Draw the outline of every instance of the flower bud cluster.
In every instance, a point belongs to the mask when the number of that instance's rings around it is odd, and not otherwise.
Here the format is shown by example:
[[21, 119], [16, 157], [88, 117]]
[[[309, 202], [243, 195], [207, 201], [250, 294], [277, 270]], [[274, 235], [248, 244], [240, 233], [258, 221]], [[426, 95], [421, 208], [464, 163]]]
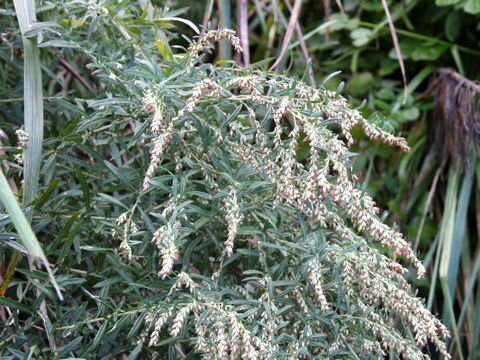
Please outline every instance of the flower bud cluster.
[[148, 89], [142, 101], [146, 110], [147, 110], [153, 114], [153, 118], [150, 126], [150, 130], [153, 134], [157, 134], [164, 130], [165, 126], [163, 114], [164, 112], [164, 106], [160, 99], [154, 94], [152, 90]]
[[186, 102], [185, 110], [189, 113], [193, 112], [196, 107], [199, 100], [201, 96], [205, 96], [210, 95], [215, 97], [220, 98], [223, 91], [222, 87], [221, 87], [214, 81], [208, 78], [201, 80], [198, 84], [196, 84], [191, 95]]
[[149, 111], [153, 113], [153, 118], [150, 127], [150, 129], [154, 137], [152, 141], [152, 146], [150, 150], [150, 163], [145, 176], [142, 187], [142, 191], [148, 190], [150, 185], [150, 180], [153, 176], [156, 170], [162, 161], [165, 148], [173, 138], [174, 125], [176, 118], [165, 120], [163, 113], [164, 113], [163, 104], [151, 90], [148, 90], [142, 100], [145, 108]]
[[199, 58], [199, 54], [204, 51], [210, 47], [213, 41], [218, 41], [224, 39], [228, 40], [237, 52], [241, 52], [243, 51], [240, 44], [240, 39], [235, 35], [235, 31], [228, 29], [220, 29], [216, 30], [211, 30], [207, 32], [189, 46], [188, 50], [190, 54], [192, 61], [193, 62]]
[[[210, 298], [204, 296], [200, 296], [200, 300], [183, 306], [178, 311], [172, 306], [171, 310], [162, 313], [157, 319], [155, 323], [155, 327], [151, 337], [150, 346], [158, 343], [160, 339], [158, 335], [162, 328], [175, 311], [176, 314], [169, 332], [171, 336], [178, 336], [186, 321], [188, 316], [192, 314], [196, 339], [195, 344], [195, 350], [201, 353], [206, 357], [210, 356], [215, 359], [250, 360], [266, 360], [266, 344], [257, 336], [253, 336], [250, 330], [246, 328], [236, 312], [225, 309], [223, 305]], [[152, 324], [154, 316], [147, 315], [147, 319]], [[201, 315], [208, 311], [208, 318]]]
[[315, 291], [316, 298], [320, 306], [320, 309], [324, 312], [329, 311], [330, 307], [326, 298], [323, 291], [322, 284], [322, 275], [323, 265], [316, 259], [312, 259], [307, 265], [307, 269], [308, 279], [311, 285], [314, 287]]
[[[124, 256], [129, 260], [132, 260], [132, 250], [129, 244], [129, 235], [138, 233], [138, 229], [136, 225], [132, 220], [131, 212], [128, 211], [121, 214], [115, 221], [117, 227], [123, 226], [122, 241], [120, 245], [120, 253]], [[112, 229], [112, 237], [114, 238], [118, 235], [116, 229]]]
[[24, 130], [22, 125], [22, 127], [21, 127], [15, 131], [18, 141], [18, 146], [17, 144], [16, 149], [20, 151], [21, 153], [15, 155], [15, 161], [19, 164], [23, 164], [23, 154], [27, 148], [27, 144], [29, 139], [29, 134]]
[[150, 163], [145, 176], [142, 187], [142, 191], [147, 191], [150, 186], [150, 180], [153, 176], [156, 170], [162, 161], [165, 148], [172, 139], [173, 137], [173, 126], [170, 126], [164, 130], [166, 131], [160, 133], [157, 137], [152, 140], [152, 147], [150, 150], [151, 159], [150, 157]]
[[286, 112], [290, 104], [290, 100], [287, 96], [283, 96], [280, 101], [277, 109], [274, 115], [273, 114], [273, 119], [275, 123], [274, 138], [274, 148], [277, 149], [280, 147], [281, 143], [281, 136], [283, 132], [283, 127], [281, 124], [281, 120], [283, 116]]
[[[356, 297], [353, 288], [358, 289], [362, 299], [385, 309], [393, 311], [405, 322], [414, 334], [417, 345], [421, 347], [425, 346], [428, 339], [436, 346], [438, 351], [446, 356], [445, 344], [439, 339], [451, 336], [446, 327], [425, 308], [419, 299], [410, 295], [408, 291], [409, 287], [407, 281], [396, 272], [398, 265], [371, 248], [360, 252], [354, 251], [342, 254], [343, 261], [342, 282], [353, 302]], [[389, 345], [383, 348], [388, 351], [391, 346]], [[396, 281], [400, 282], [400, 287], [395, 284]], [[385, 330], [379, 330], [382, 334]]]
[[150, 327], [153, 323], [154, 325], [154, 329], [150, 336], [150, 340], [148, 346], [154, 346], [159, 342], [160, 338], [160, 334], [162, 329], [170, 318], [172, 317], [173, 313], [172, 311], [168, 311], [170, 312], [165, 312], [160, 315], [155, 319], [155, 315], [146, 314], [145, 321]]
[[169, 296], [178, 291], [184, 286], [188, 289], [189, 289], [190, 293], [193, 293], [196, 288], [197, 288], [198, 284], [192, 280], [190, 276], [186, 273], [182, 271], [177, 275], [175, 284], [172, 287], [169, 292]]
[[173, 322], [173, 326], [171, 327], [170, 334], [173, 337], [177, 337], [179, 334], [183, 326], [186, 319], [192, 310], [194, 306], [194, 304], [190, 304], [186, 306], [181, 308], [177, 313], [175, 317]]
[[29, 135], [25, 132], [22, 125], [22, 127], [16, 130], [15, 133], [17, 135], [18, 141], [18, 147], [23, 150], [26, 150], [27, 144], [29, 139]]
[[226, 88], [230, 88], [233, 85], [235, 85], [246, 94], [248, 95], [250, 100], [254, 103], [259, 103], [264, 99], [260, 90], [259, 91], [260, 85], [259, 76], [255, 75], [248, 76], [244, 76], [236, 77], [228, 82], [227, 81]]
[[165, 225], [159, 228], [153, 235], [152, 241], [156, 244], [160, 252], [162, 259], [162, 269], [157, 273], [163, 280], [172, 270], [175, 262], [179, 257], [179, 251], [175, 243], [178, 231], [180, 224], [177, 220], [172, 222], [169, 222]]
[[[366, 317], [360, 318], [358, 322], [359, 326], [363, 327], [367, 330], [371, 331], [377, 340], [381, 347], [384, 351], [381, 352], [382, 356], [387, 356], [387, 353], [393, 351], [407, 360], [425, 360], [430, 358], [423, 354], [417, 346], [409, 340], [405, 339], [391, 324], [386, 322], [384, 318], [379, 313], [369, 310], [362, 302], [357, 302], [357, 306], [367, 313]], [[376, 346], [371, 348], [373, 349], [377, 347]]]
[[227, 239], [225, 242], [225, 252], [229, 258], [233, 253], [234, 240], [238, 233], [241, 224], [244, 218], [244, 216], [241, 212], [237, 191], [236, 187], [230, 186], [229, 188], [229, 192], [224, 200], [225, 217], [227, 224], [227, 228], [228, 232]]

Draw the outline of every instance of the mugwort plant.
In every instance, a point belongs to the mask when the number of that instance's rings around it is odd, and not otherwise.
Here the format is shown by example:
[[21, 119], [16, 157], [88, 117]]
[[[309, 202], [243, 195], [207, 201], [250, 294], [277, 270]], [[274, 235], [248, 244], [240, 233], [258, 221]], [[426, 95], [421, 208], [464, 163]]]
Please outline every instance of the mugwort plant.
[[[419, 279], [426, 271], [404, 236], [381, 221], [374, 200], [360, 188], [351, 168], [352, 127], [360, 126], [368, 137], [410, 151], [407, 142], [367, 120], [338, 93], [310, 87], [299, 80], [264, 70], [261, 65], [242, 68], [232, 62], [220, 67], [202, 63], [202, 56], [216, 40], [228, 39], [237, 51], [241, 51], [240, 42], [232, 30], [209, 30], [191, 44], [187, 52], [174, 63], [164, 64], [159, 82], [136, 82], [135, 93], [142, 103], [141, 116], [148, 126], [142, 134], [142, 145], [150, 152], [135, 204], [115, 221], [114, 232], [120, 242], [119, 252], [130, 261], [141, 262], [146, 246], [136, 238], [147, 232], [158, 257], [158, 281], [170, 288], [144, 307], [146, 329], [139, 340], [152, 348], [168, 343], [179, 343], [178, 352], [192, 349], [206, 359], [279, 359], [382, 358], [389, 354], [395, 358], [429, 359], [422, 350], [428, 343], [449, 359], [444, 340], [450, 336], [445, 326], [427, 310], [421, 299], [414, 296], [405, 276], [407, 264], [412, 263]], [[139, 210], [139, 203], [147, 203], [153, 220], [146, 224], [146, 214]]]

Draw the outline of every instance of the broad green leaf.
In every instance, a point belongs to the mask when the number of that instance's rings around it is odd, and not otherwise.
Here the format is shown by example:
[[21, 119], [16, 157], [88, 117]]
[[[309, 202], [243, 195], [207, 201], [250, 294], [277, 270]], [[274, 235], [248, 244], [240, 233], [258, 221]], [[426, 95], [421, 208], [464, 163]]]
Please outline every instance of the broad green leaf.
[[466, 13], [473, 14], [475, 15], [480, 13], [480, 0], [468, 0], [464, 7], [464, 10]]

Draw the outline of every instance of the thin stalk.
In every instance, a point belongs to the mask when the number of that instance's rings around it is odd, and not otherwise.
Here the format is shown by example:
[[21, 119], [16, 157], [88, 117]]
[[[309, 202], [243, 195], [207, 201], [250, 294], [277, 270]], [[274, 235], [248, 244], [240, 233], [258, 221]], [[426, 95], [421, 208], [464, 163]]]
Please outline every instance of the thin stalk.
[[[229, 0], [218, 0], [218, 9], [220, 16], [220, 26], [224, 28], [231, 29], [231, 4]], [[221, 40], [219, 44], [220, 46], [220, 52], [219, 56], [221, 60], [231, 60], [231, 51], [232, 51], [230, 43], [226, 40]]]
[[[406, 30], [400, 29], [396, 29], [397, 33], [403, 36], [437, 44], [444, 45], [448, 47], [456, 47], [459, 51], [467, 53], [474, 55], [480, 56], [480, 51], [469, 48], [463, 46], [459, 46], [453, 43], [442, 40], [413, 32]], [[361, 26], [372, 28], [378, 28], [382, 29], [387, 26], [380, 26], [376, 24], [368, 22], [355, 20], [348, 20], [356, 23]]]

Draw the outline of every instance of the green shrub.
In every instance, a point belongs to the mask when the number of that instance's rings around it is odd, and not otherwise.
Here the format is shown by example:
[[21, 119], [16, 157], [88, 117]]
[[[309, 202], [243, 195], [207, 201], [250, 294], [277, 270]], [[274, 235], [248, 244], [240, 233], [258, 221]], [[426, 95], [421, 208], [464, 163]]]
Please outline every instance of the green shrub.
[[[148, 33], [146, 26], [167, 25], [176, 14], [164, 14], [164, 20], [147, 21], [133, 5], [117, 4], [84, 7], [79, 1], [57, 9], [64, 32], [60, 40], [56, 32], [44, 32], [44, 47], [57, 46], [82, 53], [95, 77], [99, 95], [85, 102], [68, 94], [49, 113], [50, 134], [44, 142], [44, 193], [37, 202], [34, 225], [52, 263], [57, 263], [57, 280], [67, 299], [59, 303], [41, 272], [19, 271], [27, 276], [12, 283], [17, 289], [17, 305], [9, 319], [12, 328], [3, 330], [1, 355], [21, 357], [26, 346], [36, 356], [102, 357], [130, 353], [130, 357], [183, 358], [188, 355], [214, 359], [383, 358], [428, 359], [421, 349], [429, 343], [448, 358], [444, 340], [450, 334], [413, 294], [404, 276], [406, 268], [378, 249], [377, 242], [417, 269], [418, 278], [426, 272], [402, 234], [382, 223], [373, 199], [360, 190], [356, 177], [351, 171], [349, 146], [354, 142], [349, 130], [359, 124], [368, 136], [409, 151], [406, 141], [365, 120], [339, 93], [308, 87], [302, 80], [267, 71], [268, 60], [244, 69], [229, 61], [214, 66], [200, 60], [215, 40], [226, 39], [240, 52], [239, 41], [231, 30], [208, 30], [185, 50], [174, 50], [161, 38], [171, 34], [158, 28]], [[52, 127], [55, 111], [65, 112], [67, 119], [61, 129]], [[27, 315], [36, 313], [43, 299], [47, 304], [47, 314]], [[34, 335], [40, 325], [47, 336]]]

